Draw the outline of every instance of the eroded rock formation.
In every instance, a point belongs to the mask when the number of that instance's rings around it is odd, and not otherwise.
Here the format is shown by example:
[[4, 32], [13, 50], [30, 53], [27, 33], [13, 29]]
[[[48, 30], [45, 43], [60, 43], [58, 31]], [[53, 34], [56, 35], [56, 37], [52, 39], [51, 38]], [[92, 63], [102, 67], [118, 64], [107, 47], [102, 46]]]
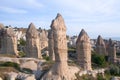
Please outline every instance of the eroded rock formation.
[[26, 53], [28, 57], [41, 58], [42, 58], [41, 53], [41, 47], [39, 46], [41, 46], [38, 32], [35, 27], [33, 23], [31, 23], [28, 28], [26, 32]]
[[71, 80], [72, 76], [70, 76], [70, 73], [68, 68], [67, 59], [67, 49], [66, 34], [66, 27], [63, 19], [61, 15], [59, 14], [57, 14], [57, 17], [52, 21], [51, 28], [53, 31], [54, 48], [55, 58], [55, 63], [52, 67], [48, 72], [47, 75], [46, 73], [42, 79], [43, 80]]
[[78, 63], [82, 69], [87, 70], [92, 70], [91, 65], [91, 48], [90, 39], [87, 34], [84, 30], [83, 28], [80, 33], [76, 42], [76, 51], [78, 56], [77, 57]]
[[40, 35], [41, 46], [41, 50], [43, 50], [47, 48], [48, 46], [48, 40], [47, 35], [47, 31], [43, 30], [41, 30]]
[[107, 55], [106, 48], [103, 38], [99, 35], [97, 39], [96, 48], [96, 53], [102, 55]]
[[111, 63], [115, 63], [116, 57], [116, 52], [115, 43], [110, 39], [109, 38], [108, 51], [108, 61]]
[[18, 54], [17, 49], [17, 39], [14, 33], [14, 30], [10, 27], [8, 28], [4, 28], [1, 33], [1, 49], [0, 53], [5, 54], [14, 54], [18, 55], [17, 52]]
[[49, 56], [51, 60], [55, 60], [54, 50], [54, 46], [53, 35], [53, 31], [51, 29], [48, 33], [48, 40], [49, 38], [48, 42], [48, 46]]

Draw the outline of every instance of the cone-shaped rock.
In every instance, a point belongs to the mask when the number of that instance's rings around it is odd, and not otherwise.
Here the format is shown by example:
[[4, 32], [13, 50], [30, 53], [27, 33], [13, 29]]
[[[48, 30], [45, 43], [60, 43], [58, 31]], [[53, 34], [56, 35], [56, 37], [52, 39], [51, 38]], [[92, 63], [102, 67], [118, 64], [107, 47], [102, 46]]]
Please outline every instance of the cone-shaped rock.
[[26, 32], [26, 53], [28, 57], [41, 58], [42, 58], [41, 53], [40, 41], [38, 32], [33, 23], [31, 23], [28, 28]]
[[7, 54], [16, 54], [17, 56], [17, 39], [14, 33], [14, 30], [11, 28], [4, 28], [2, 32], [1, 39], [1, 52], [0, 53]]
[[99, 35], [97, 39], [96, 46], [96, 53], [102, 55], [107, 55], [106, 51], [106, 47], [102, 37]]
[[78, 37], [76, 44], [76, 51], [78, 56], [77, 57], [78, 63], [82, 69], [83, 68], [85, 70], [92, 70], [91, 65], [91, 48], [90, 39], [87, 34], [84, 30], [85, 29], [82, 29]]
[[41, 30], [40, 35], [41, 46], [41, 50], [44, 50], [47, 46], [48, 48], [48, 40], [47, 35], [45, 30]]
[[111, 63], [115, 63], [116, 57], [116, 52], [115, 43], [110, 39], [109, 38], [108, 51], [108, 61]]
[[66, 27], [63, 19], [61, 15], [59, 13], [56, 18], [54, 18], [56, 19], [52, 21], [51, 28], [53, 32], [54, 40], [53, 38], [54, 42], [54, 47], [55, 59], [55, 63], [51, 69], [49, 70], [47, 74], [45, 74], [42, 80], [71, 80], [71, 78], [69, 77], [73, 77], [68, 75], [70, 75], [70, 73], [68, 69], [67, 60], [67, 43], [66, 39], [67, 41], [66, 36]]
[[54, 46], [53, 35], [53, 31], [50, 29], [48, 33], [48, 40], [49, 38], [48, 43], [49, 56], [51, 60], [55, 60], [54, 50]]

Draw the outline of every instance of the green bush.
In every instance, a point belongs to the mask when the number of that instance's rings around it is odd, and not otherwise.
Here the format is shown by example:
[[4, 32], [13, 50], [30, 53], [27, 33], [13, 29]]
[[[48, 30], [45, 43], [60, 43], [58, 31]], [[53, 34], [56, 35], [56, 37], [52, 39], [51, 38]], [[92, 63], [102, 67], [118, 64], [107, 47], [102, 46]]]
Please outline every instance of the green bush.
[[49, 62], [50, 58], [49, 56], [43, 56], [43, 60], [44, 58], [47, 62], [48, 60]]
[[25, 57], [26, 55], [23, 51], [19, 51], [18, 55], [21, 57]]
[[106, 80], [103, 76], [102, 74], [97, 74], [97, 80]]
[[110, 65], [110, 70], [109, 70], [111, 75], [116, 75], [114, 76], [120, 75], [120, 67], [116, 65]]
[[20, 45], [25, 46], [26, 45], [26, 41], [23, 39], [21, 37], [19, 41]]
[[19, 69], [19, 64], [12, 62], [3, 62], [5, 63], [1, 63], [0, 66], [7, 67], [13, 67], [17, 69]]
[[91, 58], [93, 63], [97, 64], [98, 67], [105, 67], [106, 66], [106, 62], [105, 57], [104, 55], [94, 54], [92, 54], [92, 58]]

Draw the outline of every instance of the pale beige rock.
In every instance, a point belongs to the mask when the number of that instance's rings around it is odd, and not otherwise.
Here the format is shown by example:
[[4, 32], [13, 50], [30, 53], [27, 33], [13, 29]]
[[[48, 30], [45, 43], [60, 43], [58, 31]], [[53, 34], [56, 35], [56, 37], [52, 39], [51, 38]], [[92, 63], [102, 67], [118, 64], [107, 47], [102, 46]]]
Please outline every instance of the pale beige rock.
[[11, 73], [5, 73], [9, 76], [7, 76], [7, 80], [15, 80], [18, 74], [14, 72], [9, 72]]
[[4, 80], [1, 78], [0, 76], [0, 80]]
[[107, 55], [106, 48], [105, 44], [102, 37], [99, 35], [97, 39], [96, 48], [96, 53], [102, 55]]
[[48, 41], [47, 34], [45, 30], [41, 30], [40, 35], [41, 46], [41, 50], [42, 50], [48, 47]]
[[53, 31], [51, 29], [48, 34], [48, 40], [49, 38], [48, 43], [48, 47], [49, 55], [50, 59], [54, 61], [55, 60], [54, 47], [53, 35]]
[[33, 71], [37, 70], [37, 63], [35, 63], [32, 59], [31, 61], [27, 61], [21, 64], [20, 67], [23, 68], [27, 68]]
[[0, 25], [0, 30], [4, 28], [4, 26], [1, 22]]
[[1, 42], [1, 49], [0, 53], [5, 54], [14, 54], [18, 55], [17, 52], [18, 54], [17, 47], [17, 39], [14, 33], [14, 30], [10, 27], [11, 28], [6, 28], [2, 31]]
[[108, 51], [108, 61], [111, 63], [115, 63], [116, 57], [116, 52], [115, 43], [110, 39], [109, 38]]
[[61, 15], [59, 14], [57, 14], [57, 17], [52, 21], [51, 28], [53, 30], [54, 42], [54, 47], [55, 59], [55, 63], [51, 69], [43, 76], [42, 80], [73, 80], [72, 77], [73, 79], [73, 75], [70, 74], [69, 68], [67, 62], [67, 44], [66, 40], [67, 42], [66, 35], [66, 27], [63, 19]]
[[82, 29], [80, 33], [76, 42], [76, 46], [77, 58], [78, 63], [82, 69], [87, 70], [92, 70], [91, 65], [91, 48], [90, 39], [85, 31]]
[[41, 45], [38, 32], [35, 27], [33, 23], [31, 23], [28, 28], [26, 32], [26, 53], [28, 57], [41, 58], [42, 58], [41, 53], [41, 49], [40, 45]]

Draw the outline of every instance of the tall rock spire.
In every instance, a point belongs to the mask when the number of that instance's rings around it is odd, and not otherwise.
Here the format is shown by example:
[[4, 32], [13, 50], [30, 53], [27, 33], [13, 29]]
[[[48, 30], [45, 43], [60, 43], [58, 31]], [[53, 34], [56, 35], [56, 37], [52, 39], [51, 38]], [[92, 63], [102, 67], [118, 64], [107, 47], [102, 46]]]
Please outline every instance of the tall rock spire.
[[84, 30], [85, 29], [82, 29], [78, 37], [76, 44], [76, 51], [78, 56], [77, 57], [78, 63], [82, 69], [83, 68], [85, 70], [92, 70], [91, 65], [91, 48], [90, 39], [87, 34]]
[[67, 46], [66, 31], [66, 27], [64, 21], [64, 20], [60, 14], [57, 14], [57, 17], [52, 21], [51, 28], [53, 32], [54, 49], [55, 57], [55, 63], [48, 73], [44, 75], [43, 79], [41, 80], [72, 80], [71, 78], [73, 77], [68, 73], [70, 73], [69, 70], [67, 62]]
[[30, 23], [30, 24], [26, 32], [26, 53], [28, 57], [41, 58], [42, 58], [41, 53], [40, 41], [38, 32], [33, 23]]
[[102, 55], [107, 55], [106, 51], [106, 47], [102, 37], [99, 35], [97, 39], [96, 48], [96, 53]]
[[108, 51], [108, 61], [111, 63], [115, 63], [116, 61], [115, 62], [116, 58], [116, 52], [115, 43], [110, 39], [109, 38]]

